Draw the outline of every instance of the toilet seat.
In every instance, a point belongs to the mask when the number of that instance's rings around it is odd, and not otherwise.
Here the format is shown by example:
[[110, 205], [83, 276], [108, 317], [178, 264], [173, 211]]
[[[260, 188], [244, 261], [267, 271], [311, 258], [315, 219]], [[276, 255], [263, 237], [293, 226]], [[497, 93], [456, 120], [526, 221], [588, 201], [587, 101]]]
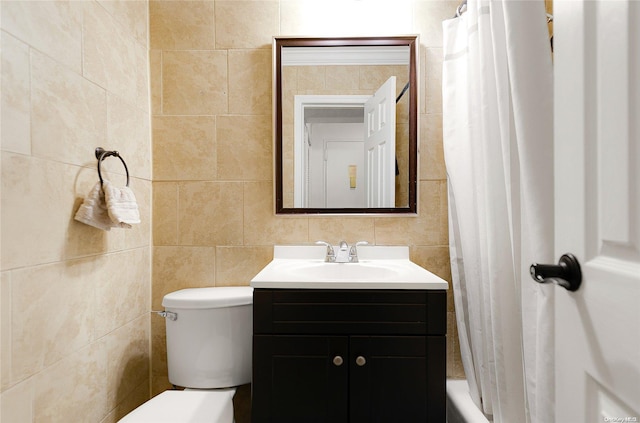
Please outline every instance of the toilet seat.
[[122, 418], [119, 423], [233, 423], [233, 397], [235, 393], [235, 388], [229, 389], [205, 390], [168, 390], [149, 400]]

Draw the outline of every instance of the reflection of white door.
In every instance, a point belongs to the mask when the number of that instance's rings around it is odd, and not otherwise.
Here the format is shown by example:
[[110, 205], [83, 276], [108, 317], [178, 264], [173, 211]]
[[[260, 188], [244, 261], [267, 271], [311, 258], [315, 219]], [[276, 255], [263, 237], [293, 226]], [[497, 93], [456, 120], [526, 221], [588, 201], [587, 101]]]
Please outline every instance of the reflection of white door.
[[[324, 199], [316, 201], [316, 195], [309, 192], [309, 183], [315, 184], [318, 180], [316, 176], [310, 175], [308, 158], [309, 150], [308, 137], [318, 123], [324, 123], [337, 125], [341, 122], [359, 122], [359, 129], [357, 137], [361, 142], [363, 135], [363, 114], [364, 104], [371, 97], [366, 95], [295, 95], [294, 101], [294, 207], [325, 208]], [[315, 117], [309, 121], [307, 113], [311, 111], [325, 110], [331, 117], [321, 118]], [[348, 113], [346, 117], [341, 111], [351, 109], [360, 114], [359, 119], [355, 119], [352, 113]], [[324, 177], [319, 178], [320, 183], [324, 183]], [[319, 192], [316, 188], [315, 193]]]
[[575, 294], [556, 287], [556, 422], [640, 422], [640, 120], [640, 34], [640, 4], [632, 0], [622, 1], [554, 1], [555, 41], [555, 112], [556, 254], [573, 253], [580, 261], [583, 275], [582, 286]]
[[[304, 207], [319, 208], [360, 208], [365, 207], [365, 193], [363, 181], [363, 123], [315, 123], [310, 126], [309, 136], [306, 187], [308, 197]], [[356, 177], [356, 188], [350, 189], [349, 171], [349, 165], [355, 165], [358, 173]]]
[[[325, 194], [327, 208], [365, 208], [365, 192], [362, 179], [363, 169], [363, 144], [361, 139], [358, 141], [331, 141], [326, 143], [325, 148], [325, 169], [326, 187]], [[355, 174], [352, 187], [350, 176], [350, 166], [354, 166], [353, 170]]]
[[365, 107], [365, 172], [367, 191], [367, 207], [395, 207], [395, 132], [396, 128], [395, 115], [396, 76], [392, 76], [377, 90], [373, 97], [366, 102]]

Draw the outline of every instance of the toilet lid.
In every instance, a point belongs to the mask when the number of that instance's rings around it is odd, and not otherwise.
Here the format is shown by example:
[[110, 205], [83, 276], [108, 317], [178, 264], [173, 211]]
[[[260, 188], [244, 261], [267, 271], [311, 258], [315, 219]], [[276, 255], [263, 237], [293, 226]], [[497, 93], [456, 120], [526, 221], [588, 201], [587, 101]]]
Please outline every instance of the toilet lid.
[[253, 303], [253, 288], [249, 286], [231, 286], [227, 287], [213, 287], [187, 288], [172, 292], [167, 294], [163, 297], [162, 306], [168, 308], [177, 309], [206, 309], [249, 305]]
[[166, 391], [146, 402], [125, 416], [119, 423], [202, 423], [208, 422], [215, 423], [233, 423], [233, 402], [234, 388], [225, 390], [199, 391], [184, 391], [172, 390]]

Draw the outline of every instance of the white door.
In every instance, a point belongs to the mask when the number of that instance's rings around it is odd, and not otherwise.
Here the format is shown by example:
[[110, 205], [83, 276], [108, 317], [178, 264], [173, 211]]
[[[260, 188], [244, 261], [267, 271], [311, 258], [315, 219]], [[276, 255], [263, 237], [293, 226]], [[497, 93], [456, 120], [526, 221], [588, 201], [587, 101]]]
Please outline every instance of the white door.
[[[363, 185], [363, 145], [362, 140], [358, 141], [353, 141], [336, 140], [325, 143], [325, 169], [326, 187], [325, 194], [326, 202], [325, 206], [329, 208], [362, 208], [366, 207], [365, 200], [365, 191]], [[353, 178], [350, 176], [353, 171]], [[358, 132], [361, 136], [362, 131]]]
[[[316, 123], [322, 123], [338, 124], [340, 122], [358, 122], [360, 130], [357, 136], [362, 142], [363, 136], [363, 115], [358, 119], [351, 112], [344, 116], [319, 117], [315, 115], [311, 118], [308, 113], [323, 110], [330, 115], [338, 109], [348, 109], [358, 113], [363, 113], [364, 105], [371, 97], [367, 95], [295, 95], [294, 100], [294, 121], [293, 172], [294, 208], [322, 208], [326, 206], [318, 201], [324, 201], [324, 197], [318, 200], [309, 191], [309, 180], [314, 184], [318, 180], [309, 175], [309, 166], [313, 166], [309, 161], [314, 159], [309, 156], [310, 152], [308, 148], [310, 139], [314, 137]], [[316, 169], [323, 169], [319, 165]], [[319, 178], [322, 183], [324, 178]], [[325, 192], [323, 190], [315, 192]]]
[[581, 264], [583, 278], [581, 287], [574, 293], [556, 287], [556, 422], [640, 422], [640, 2], [601, 0], [558, 0], [554, 2], [555, 141], [555, 196], [556, 254], [573, 253]]
[[395, 207], [395, 161], [396, 153], [395, 149], [396, 111], [395, 97], [396, 93], [396, 76], [391, 76], [365, 104], [365, 169], [367, 192], [367, 207]]
[[[363, 180], [363, 123], [314, 123], [310, 128], [309, 144], [305, 143], [308, 148], [307, 155], [308, 159], [305, 168], [305, 180], [306, 186], [304, 190], [307, 200], [303, 207], [320, 208], [365, 208], [365, 190]], [[351, 165], [355, 165], [356, 175], [356, 187], [352, 190], [350, 185], [349, 170]]]

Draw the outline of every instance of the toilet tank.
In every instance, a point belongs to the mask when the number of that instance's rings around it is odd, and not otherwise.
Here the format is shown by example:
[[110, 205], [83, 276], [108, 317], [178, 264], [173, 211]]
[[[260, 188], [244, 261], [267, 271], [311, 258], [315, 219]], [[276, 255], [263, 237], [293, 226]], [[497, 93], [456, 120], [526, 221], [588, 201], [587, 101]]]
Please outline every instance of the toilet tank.
[[[184, 289], [167, 294], [163, 299], [162, 305], [169, 314], [166, 319], [166, 334], [167, 360], [169, 381], [173, 384], [182, 387], [206, 389], [238, 386], [251, 382], [252, 334], [252, 315], [253, 287], [207, 287]], [[171, 313], [175, 313], [176, 319], [172, 321]]]

